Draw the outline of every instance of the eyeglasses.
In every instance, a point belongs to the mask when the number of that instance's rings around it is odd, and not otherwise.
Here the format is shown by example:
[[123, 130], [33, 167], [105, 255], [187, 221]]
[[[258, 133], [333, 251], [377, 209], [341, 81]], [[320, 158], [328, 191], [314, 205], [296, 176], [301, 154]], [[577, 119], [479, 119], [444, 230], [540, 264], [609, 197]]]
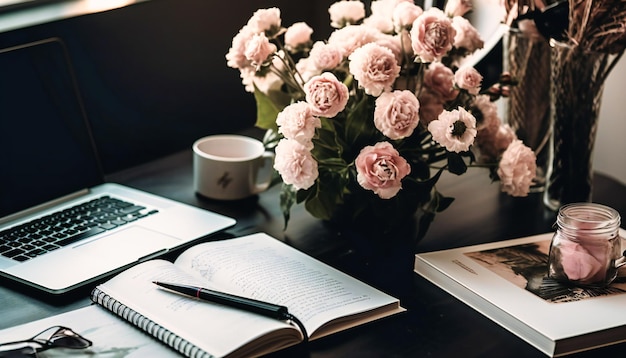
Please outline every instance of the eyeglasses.
[[82, 349], [92, 346], [92, 342], [76, 333], [71, 328], [60, 326], [53, 326], [35, 335], [32, 338], [13, 342], [0, 343], [0, 357], [37, 357], [37, 353], [50, 349], [55, 348]]

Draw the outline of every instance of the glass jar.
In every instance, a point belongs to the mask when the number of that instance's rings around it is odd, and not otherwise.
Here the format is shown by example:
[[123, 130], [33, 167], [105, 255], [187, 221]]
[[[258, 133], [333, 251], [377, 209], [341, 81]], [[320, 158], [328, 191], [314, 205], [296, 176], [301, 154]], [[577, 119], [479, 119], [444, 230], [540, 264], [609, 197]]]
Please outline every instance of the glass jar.
[[581, 286], [603, 287], [609, 284], [616, 278], [619, 264], [615, 262], [622, 257], [620, 237], [619, 238], [620, 215], [616, 210], [603, 205], [592, 203], [573, 203], [562, 206], [559, 210], [556, 223], [556, 231], [552, 239], [549, 256], [549, 277], [559, 281]]

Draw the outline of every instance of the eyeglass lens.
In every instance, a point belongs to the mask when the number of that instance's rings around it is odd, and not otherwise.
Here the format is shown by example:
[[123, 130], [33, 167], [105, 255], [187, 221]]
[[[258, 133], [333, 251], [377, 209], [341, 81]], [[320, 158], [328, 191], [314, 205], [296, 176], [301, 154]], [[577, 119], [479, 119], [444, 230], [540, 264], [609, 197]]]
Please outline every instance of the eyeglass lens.
[[0, 357], [5, 358], [18, 358], [33, 357], [37, 357], [37, 350], [34, 346], [24, 343], [20, 345], [14, 345], [16, 344], [6, 346], [0, 345]]
[[[89, 347], [92, 343], [88, 340], [78, 334], [71, 329], [66, 327], [53, 327], [49, 330], [56, 329], [46, 340], [45, 345], [52, 347], [59, 347], [75, 349], [80, 349]], [[45, 332], [50, 331], [48, 330], [42, 332], [42, 334]]]

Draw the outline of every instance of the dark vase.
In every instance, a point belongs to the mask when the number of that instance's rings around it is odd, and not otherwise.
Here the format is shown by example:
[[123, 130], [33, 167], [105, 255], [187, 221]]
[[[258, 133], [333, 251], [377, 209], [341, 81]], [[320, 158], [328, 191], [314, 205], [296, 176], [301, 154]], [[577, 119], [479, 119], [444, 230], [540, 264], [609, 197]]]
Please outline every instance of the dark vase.
[[338, 263], [338, 267], [353, 276], [381, 290], [393, 295], [402, 301], [413, 294], [413, 275], [416, 247], [419, 241], [417, 219], [415, 215], [408, 215], [405, 221], [393, 228], [377, 225], [375, 220], [353, 221], [355, 222], [333, 220], [326, 222], [329, 227], [333, 231], [345, 241], [347, 250]]
[[552, 134], [550, 140], [549, 162], [546, 189], [544, 193], [544, 205], [555, 211], [564, 204], [591, 201], [593, 172], [592, 161], [604, 82], [612, 66], [607, 53], [587, 52], [578, 47], [574, 47], [567, 44], [557, 43], [552, 47], [551, 68], [551, 104]]

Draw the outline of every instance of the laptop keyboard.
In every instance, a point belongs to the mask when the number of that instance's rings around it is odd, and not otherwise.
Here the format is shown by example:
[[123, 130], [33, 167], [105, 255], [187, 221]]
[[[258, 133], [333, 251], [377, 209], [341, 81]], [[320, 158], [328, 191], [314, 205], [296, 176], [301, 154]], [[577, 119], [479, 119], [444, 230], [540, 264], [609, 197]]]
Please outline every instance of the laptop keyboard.
[[24, 224], [0, 231], [0, 255], [19, 261], [25, 261], [86, 238], [118, 227], [158, 212], [157, 210], [149, 210], [145, 207], [107, 196], [103, 196], [85, 203], [39, 218]]

